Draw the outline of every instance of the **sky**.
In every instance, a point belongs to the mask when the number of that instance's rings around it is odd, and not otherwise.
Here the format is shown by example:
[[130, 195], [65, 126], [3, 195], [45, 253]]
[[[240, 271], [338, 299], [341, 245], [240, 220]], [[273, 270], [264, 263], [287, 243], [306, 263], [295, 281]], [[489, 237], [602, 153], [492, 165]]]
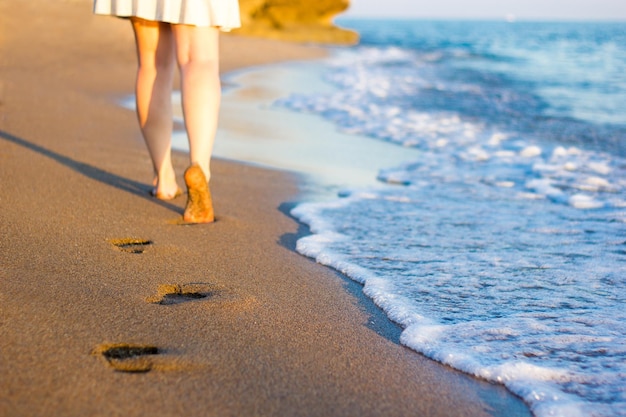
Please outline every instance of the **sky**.
[[428, 1], [412, 0], [350, 0], [350, 9], [342, 16], [361, 17], [388, 17], [490, 19], [496, 19], [515, 18], [521, 20], [562, 20], [626, 20], [626, 0], [432, 0]]

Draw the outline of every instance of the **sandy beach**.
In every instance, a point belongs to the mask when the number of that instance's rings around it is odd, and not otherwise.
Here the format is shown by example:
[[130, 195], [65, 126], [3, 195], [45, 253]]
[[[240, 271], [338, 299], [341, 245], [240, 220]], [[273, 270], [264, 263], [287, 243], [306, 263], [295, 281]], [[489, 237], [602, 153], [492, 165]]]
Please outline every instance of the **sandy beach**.
[[[92, 15], [89, 0], [0, 0], [0, 331], [0, 416], [530, 416], [527, 407], [503, 388], [473, 379], [425, 358], [398, 344], [400, 331], [361, 293], [361, 286], [294, 252], [295, 241], [308, 231], [286, 213], [298, 197], [298, 176], [217, 159], [212, 162], [212, 188], [218, 222], [210, 225], [181, 226], [174, 224], [183, 212], [185, 197], [164, 203], [149, 196], [151, 167], [133, 112], [118, 106], [119, 99], [133, 93], [135, 62], [132, 32], [127, 21]], [[227, 35], [221, 38], [222, 72], [271, 62], [321, 58], [326, 52], [321, 48]], [[175, 166], [180, 176], [187, 164], [187, 155], [176, 153]]]

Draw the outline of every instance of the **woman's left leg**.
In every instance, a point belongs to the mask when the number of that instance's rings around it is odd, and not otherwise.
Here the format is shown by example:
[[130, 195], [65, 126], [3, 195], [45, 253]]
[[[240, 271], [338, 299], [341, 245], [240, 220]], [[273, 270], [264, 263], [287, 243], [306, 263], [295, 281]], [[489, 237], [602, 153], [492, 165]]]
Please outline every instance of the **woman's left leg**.
[[219, 76], [218, 29], [209, 27], [198, 27], [182, 25], [173, 25], [172, 29], [176, 45], [176, 55], [181, 77], [181, 90], [184, 119], [189, 142], [191, 166], [185, 171], [185, 180], [188, 191], [188, 199], [183, 218], [188, 223], [209, 223], [214, 221], [214, 215], [211, 195], [208, 185], [210, 178], [210, 161], [218, 123], [218, 116], [221, 97], [221, 88]]

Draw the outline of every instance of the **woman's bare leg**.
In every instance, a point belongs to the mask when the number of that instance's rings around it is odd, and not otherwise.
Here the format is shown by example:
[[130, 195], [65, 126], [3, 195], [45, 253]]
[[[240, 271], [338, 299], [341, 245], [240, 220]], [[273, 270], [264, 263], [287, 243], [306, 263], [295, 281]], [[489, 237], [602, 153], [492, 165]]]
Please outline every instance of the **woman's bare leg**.
[[174, 41], [171, 28], [169, 24], [133, 18], [132, 23], [136, 40], [138, 60], [138, 68], [136, 84], [136, 97], [137, 113], [142, 133], [151, 157], [155, 173], [155, 194], [158, 198], [167, 199], [175, 197], [179, 192], [171, 159], [171, 141], [173, 126], [172, 103], [171, 99], [173, 74], [175, 68]]
[[188, 190], [188, 202], [183, 217], [186, 222], [197, 223], [209, 223], [214, 221], [214, 216], [211, 196], [208, 186], [210, 178], [210, 160], [217, 129], [221, 92], [219, 75], [218, 32], [216, 28], [173, 25], [172, 29], [176, 45], [176, 55], [181, 77], [181, 86], [182, 102], [185, 125], [189, 141], [191, 165], [185, 173], [185, 180]]
[[209, 27], [198, 27], [183, 25], [173, 25], [172, 29], [176, 44], [176, 54], [181, 77], [182, 104], [187, 134], [189, 139], [191, 164], [198, 164], [204, 172], [206, 179], [210, 182], [210, 161], [218, 123], [218, 116], [221, 97], [221, 88], [219, 76], [218, 29]]

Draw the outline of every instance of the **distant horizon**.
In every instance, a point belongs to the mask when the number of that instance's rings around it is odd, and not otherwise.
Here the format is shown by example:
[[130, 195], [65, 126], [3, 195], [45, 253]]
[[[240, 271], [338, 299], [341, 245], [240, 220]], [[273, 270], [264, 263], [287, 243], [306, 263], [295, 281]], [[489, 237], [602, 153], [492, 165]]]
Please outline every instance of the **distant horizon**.
[[474, 0], [470, 1], [452, 0], [440, 0], [436, 3], [417, 3], [413, 0], [386, 0], [383, 8], [377, 0], [351, 0], [349, 8], [339, 16], [353, 18], [425, 19], [433, 20], [524, 21], [556, 21], [593, 22], [597, 21], [626, 22], [626, 4], [621, 0], [524, 0], [500, 0], [497, 4], [490, 0]]
[[443, 21], [492, 22], [517, 23], [612, 23], [626, 23], [626, 17], [612, 18], [607, 17], [587, 18], [569, 18], [547, 17], [527, 17], [507, 16], [497, 17], [493, 16], [483, 17], [462, 17], [428, 16], [401, 16], [385, 15], [381, 16], [349, 14], [345, 12], [336, 16], [336, 19], [373, 20], [390, 20]]

